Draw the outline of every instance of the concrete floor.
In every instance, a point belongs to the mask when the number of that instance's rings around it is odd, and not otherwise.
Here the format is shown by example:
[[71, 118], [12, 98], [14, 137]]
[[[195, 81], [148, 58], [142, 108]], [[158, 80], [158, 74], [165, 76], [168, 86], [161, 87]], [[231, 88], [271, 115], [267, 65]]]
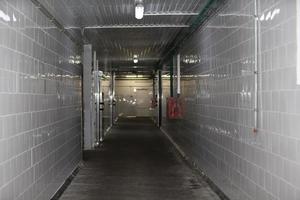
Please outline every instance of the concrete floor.
[[84, 152], [84, 163], [78, 174], [74, 179], [71, 184], [63, 194], [60, 200], [161, 200], [215, 200], [219, 199], [218, 197], [207, 184], [192, 172], [175, 152], [173, 148], [160, 131], [153, 124], [150, 119], [142, 118], [136, 118], [132, 119], [121, 119], [106, 139], [103, 147], [96, 151]]

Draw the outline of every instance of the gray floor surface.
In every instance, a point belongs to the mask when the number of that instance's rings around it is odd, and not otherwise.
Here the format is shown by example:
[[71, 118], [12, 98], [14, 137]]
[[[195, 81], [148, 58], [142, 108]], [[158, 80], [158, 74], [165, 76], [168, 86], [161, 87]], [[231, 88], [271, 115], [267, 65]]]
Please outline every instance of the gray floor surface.
[[206, 182], [194, 174], [192, 170], [188, 167], [174, 151], [173, 147], [165, 138], [158, 128], [156, 128], [149, 118], [134, 118], [132, 119], [120, 119], [118, 123], [107, 137], [103, 145], [99, 150], [84, 152], [84, 162], [79, 172], [70, 185], [59, 200], [197, 200], [219, 200], [218, 197], [206, 183]]

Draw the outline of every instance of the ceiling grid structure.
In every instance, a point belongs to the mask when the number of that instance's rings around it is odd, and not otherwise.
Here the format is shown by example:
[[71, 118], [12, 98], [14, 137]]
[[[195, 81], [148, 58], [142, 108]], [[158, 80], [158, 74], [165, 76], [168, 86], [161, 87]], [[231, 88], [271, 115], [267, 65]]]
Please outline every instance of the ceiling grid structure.
[[[115, 68], [121, 71], [138, 71], [144, 68], [144, 71], [152, 71], [163, 56], [163, 54], [181, 30], [189, 28], [193, 21], [202, 10], [209, 0], [143, 0], [142, 2], [145, 10], [143, 19], [139, 20], [135, 18], [135, 0], [39, 0], [65, 28], [77, 37], [84, 35], [84, 39], [82, 43], [91, 43], [97, 52], [100, 62], [105, 59]], [[138, 55], [139, 62], [134, 64], [132, 60], [134, 55]]]

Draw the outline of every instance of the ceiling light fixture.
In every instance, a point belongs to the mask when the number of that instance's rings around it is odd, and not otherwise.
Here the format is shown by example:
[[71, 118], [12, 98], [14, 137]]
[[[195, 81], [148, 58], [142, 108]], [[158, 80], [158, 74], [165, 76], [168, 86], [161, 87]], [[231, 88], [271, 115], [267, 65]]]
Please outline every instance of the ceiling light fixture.
[[144, 7], [141, 1], [139, 2], [137, 2], [135, 6], [135, 18], [138, 19], [142, 19], [144, 15]]
[[138, 55], [134, 54], [133, 57], [133, 61], [136, 65], [138, 62]]

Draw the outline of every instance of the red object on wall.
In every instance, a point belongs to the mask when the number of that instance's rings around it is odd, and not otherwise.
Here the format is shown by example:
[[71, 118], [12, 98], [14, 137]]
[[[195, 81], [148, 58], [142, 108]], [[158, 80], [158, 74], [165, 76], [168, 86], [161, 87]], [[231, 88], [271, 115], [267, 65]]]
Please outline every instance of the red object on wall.
[[170, 119], [182, 119], [183, 117], [183, 104], [180, 98], [169, 97], [168, 99], [167, 97], [167, 118]]

